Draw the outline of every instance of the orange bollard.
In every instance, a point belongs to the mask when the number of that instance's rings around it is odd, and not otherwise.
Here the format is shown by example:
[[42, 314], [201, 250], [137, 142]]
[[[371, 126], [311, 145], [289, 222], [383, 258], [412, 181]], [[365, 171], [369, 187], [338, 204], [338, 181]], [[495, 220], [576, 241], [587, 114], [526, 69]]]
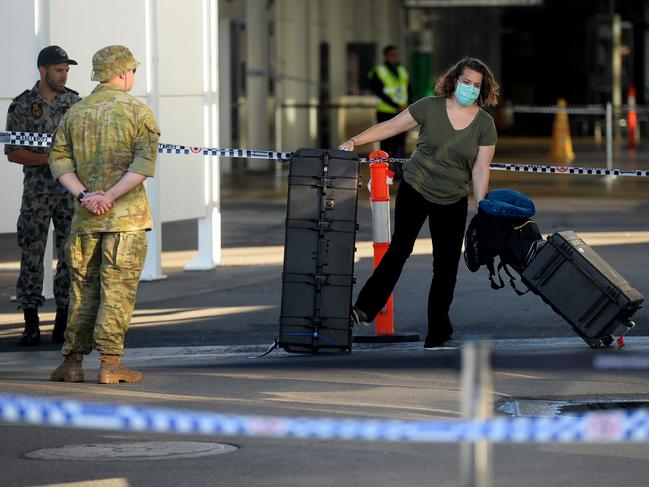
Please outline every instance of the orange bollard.
[[628, 110], [627, 119], [628, 137], [629, 135], [628, 144], [628, 149], [635, 149], [638, 135], [637, 126], [636, 97], [636, 91], [635, 87], [632, 83], [628, 88]]
[[[390, 222], [390, 204], [389, 187], [395, 174], [389, 168], [389, 164], [382, 161], [369, 163], [370, 171], [370, 194], [373, 230], [374, 270], [378, 266], [388, 249], [390, 244], [391, 235]], [[394, 321], [394, 299], [392, 293], [385, 306], [377, 315], [375, 319], [375, 336], [365, 336], [355, 335], [353, 341], [359, 343], [416, 342], [420, 340], [419, 334], [411, 332], [395, 334]], [[377, 149], [368, 155], [370, 160], [380, 160], [389, 158], [387, 153]]]
[[[371, 189], [370, 193], [373, 227], [374, 269], [378, 266], [388, 249], [391, 235], [390, 222], [390, 201], [388, 179], [394, 176], [389, 169], [389, 164], [384, 162], [372, 162], [370, 165]], [[393, 295], [391, 294], [385, 306], [375, 318], [375, 330], [377, 335], [394, 335]], [[387, 153], [379, 149], [369, 154], [369, 159], [385, 159], [389, 157]]]
[[573, 161], [575, 157], [573, 150], [572, 142], [569, 127], [568, 114], [565, 109], [567, 104], [565, 99], [559, 99], [557, 105], [559, 109], [555, 115], [552, 132], [551, 153], [552, 160], [558, 163], [567, 164]]

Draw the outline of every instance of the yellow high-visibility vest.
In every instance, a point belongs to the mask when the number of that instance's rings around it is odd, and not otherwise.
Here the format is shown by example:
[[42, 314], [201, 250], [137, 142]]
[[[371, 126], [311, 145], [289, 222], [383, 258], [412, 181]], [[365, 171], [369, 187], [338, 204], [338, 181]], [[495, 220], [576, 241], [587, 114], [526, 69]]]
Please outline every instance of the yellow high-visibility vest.
[[[408, 101], [408, 93], [409, 75], [406, 69], [402, 65], [397, 66], [398, 78], [394, 74], [384, 63], [375, 68], [375, 72], [383, 85], [383, 92], [392, 100], [399, 105], [405, 105]], [[394, 114], [398, 113], [398, 109], [381, 100], [377, 106], [377, 111], [384, 113], [389, 113]]]

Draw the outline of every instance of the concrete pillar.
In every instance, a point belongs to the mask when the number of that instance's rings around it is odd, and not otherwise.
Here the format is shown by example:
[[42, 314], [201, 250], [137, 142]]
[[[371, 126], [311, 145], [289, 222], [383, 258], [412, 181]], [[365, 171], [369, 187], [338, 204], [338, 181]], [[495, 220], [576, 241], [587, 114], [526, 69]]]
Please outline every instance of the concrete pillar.
[[320, 47], [322, 36], [322, 21], [320, 13], [320, 0], [309, 0], [308, 12], [309, 18], [309, 29], [308, 27], [309, 38], [308, 57], [309, 61], [307, 69], [310, 82], [307, 87], [309, 101], [313, 107], [309, 109], [308, 113], [309, 119], [309, 141], [311, 147], [319, 147], [319, 134], [318, 111], [322, 109], [317, 106], [319, 101], [320, 89]]
[[[159, 121], [159, 73], [157, 0], [148, 0], [145, 4], [145, 12], [146, 58], [145, 63], [147, 76], [145, 80], [139, 79], [140, 83], [146, 82], [147, 102], [154, 114], [155, 118]], [[145, 180], [145, 186], [153, 217], [153, 228], [147, 234], [148, 246], [145, 264], [141, 276], [141, 281], [151, 281], [165, 279], [162, 269], [161, 255], [162, 251], [161, 236], [161, 212], [160, 189], [160, 177], [156, 177]], [[159, 167], [156, 173], [160, 174]]]
[[376, 46], [376, 56], [377, 62], [381, 62], [383, 60], [383, 56], [382, 52], [385, 46], [396, 43], [393, 37], [393, 30], [395, 19], [392, 15], [391, 0], [376, 0], [376, 7], [374, 12], [376, 31], [375, 37], [377, 45]]
[[[645, 29], [643, 39], [644, 44], [643, 47], [643, 61], [642, 65], [643, 69], [643, 102], [645, 103], [649, 102], [649, 30]], [[649, 4], [646, 3], [644, 10], [644, 19], [645, 25], [649, 23]]]
[[[219, 81], [219, 93], [218, 102], [220, 107], [219, 114], [219, 145], [222, 147], [232, 147], [232, 105], [231, 70], [231, 44], [230, 40], [231, 32], [231, 21], [229, 17], [219, 19], [218, 33], [219, 37], [219, 52], [218, 52], [220, 68], [218, 71]], [[220, 161], [222, 173], [230, 173], [232, 170], [232, 158], [222, 158]]]
[[376, 54], [377, 62], [382, 62], [383, 58], [383, 49], [388, 45], [395, 45], [400, 53], [402, 65], [409, 67], [409, 58], [410, 52], [408, 52], [406, 17], [405, 10], [400, 3], [393, 0], [375, 0], [374, 15], [374, 33], [371, 40], [375, 40], [377, 49]]
[[392, 5], [391, 16], [394, 20], [392, 24], [392, 30], [391, 32], [393, 43], [397, 45], [401, 54], [402, 62], [406, 62], [411, 54], [410, 49], [408, 24], [407, 11], [399, 2], [393, 2]]
[[[206, 215], [198, 220], [198, 253], [183, 267], [189, 271], [204, 271], [213, 269], [221, 263], [221, 223], [220, 200], [220, 163], [219, 158], [212, 156], [204, 156], [204, 194]], [[206, 41], [203, 64], [204, 74], [204, 145], [210, 147], [220, 147], [219, 132], [219, 76], [218, 69], [219, 63], [218, 0], [210, 0], [204, 3], [204, 23], [203, 27]]]
[[278, 76], [277, 85], [277, 100], [281, 107], [281, 115], [279, 119], [282, 125], [282, 145], [284, 150], [293, 151], [301, 147], [312, 145], [309, 130], [309, 109], [305, 107], [309, 102], [309, 85], [314, 81], [310, 79], [309, 60], [310, 45], [309, 20], [310, 2], [302, 0], [279, 0], [276, 5], [277, 45], [277, 72]]
[[[47, 47], [50, 43], [50, 2], [46, 0], [34, 0], [35, 32], [35, 37], [36, 57], [42, 48]], [[65, 46], [60, 46], [67, 50], [70, 49]], [[72, 57], [73, 53], [70, 53], [70, 57]]]
[[[263, 150], [269, 148], [269, 132], [267, 107], [269, 94], [268, 86], [269, 82], [269, 61], [267, 0], [246, 0], [246, 95], [248, 148]], [[247, 161], [247, 168], [254, 170], [263, 170], [271, 167], [272, 161], [258, 160]]]
[[383, 6], [381, 1], [369, 0], [354, 0], [354, 23], [355, 27], [352, 33], [353, 35], [352, 39], [357, 42], [372, 42], [376, 37], [377, 27], [373, 13], [379, 13]]
[[[35, 49], [33, 58], [34, 64], [41, 49], [47, 46], [51, 43], [50, 36], [50, 11], [49, 2], [42, 0], [34, 0], [34, 23], [35, 41], [34, 45]], [[53, 289], [53, 283], [54, 275], [53, 268], [54, 248], [53, 225], [49, 224], [48, 235], [43, 263], [44, 263], [43, 286], [42, 293], [46, 300], [54, 298]], [[70, 48], [65, 46], [61, 46], [66, 50]]]
[[[341, 97], [346, 94], [346, 68], [347, 64], [346, 51], [345, 21], [347, 18], [347, 9], [344, 7], [348, 4], [348, 0], [329, 0], [325, 3], [326, 35], [325, 39], [329, 46], [329, 57], [328, 61], [329, 71], [329, 87], [330, 99], [334, 104], [340, 101]], [[330, 115], [330, 147], [337, 147], [342, 141], [338, 141], [338, 118], [336, 109], [332, 109]]]

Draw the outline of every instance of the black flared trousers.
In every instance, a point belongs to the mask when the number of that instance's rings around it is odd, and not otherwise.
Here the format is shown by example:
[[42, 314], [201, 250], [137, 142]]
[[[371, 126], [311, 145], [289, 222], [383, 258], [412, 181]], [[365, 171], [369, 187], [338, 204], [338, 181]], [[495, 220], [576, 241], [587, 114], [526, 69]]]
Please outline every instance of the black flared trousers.
[[405, 263], [412, 252], [414, 244], [424, 222], [428, 218], [433, 250], [433, 274], [428, 299], [428, 335], [442, 337], [453, 333], [448, 314], [453, 298], [467, 215], [467, 197], [455, 203], [447, 205], [432, 204], [411, 186], [402, 180], [397, 193], [395, 208], [395, 224], [392, 239], [388, 250], [379, 264], [358, 295], [356, 306], [372, 320], [385, 305], [399, 278]]

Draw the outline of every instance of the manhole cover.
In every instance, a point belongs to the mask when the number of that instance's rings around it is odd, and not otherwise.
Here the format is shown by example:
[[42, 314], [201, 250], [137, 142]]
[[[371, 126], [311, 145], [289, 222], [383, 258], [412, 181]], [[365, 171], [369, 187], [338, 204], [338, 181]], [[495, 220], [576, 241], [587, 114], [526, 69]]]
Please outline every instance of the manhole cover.
[[228, 444], [204, 442], [153, 441], [151, 442], [129, 442], [94, 444], [67, 445], [60, 447], [35, 450], [24, 454], [26, 458], [41, 460], [107, 461], [157, 460], [175, 458], [190, 458], [214, 455], [233, 452], [239, 448]]
[[498, 412], [514, 416], [557, 416], [567, 413], [578, 413], [599, 410], [603, 410], [649, 408], [649, 399], [621, 399], [616, 399], [569, 400], [543, 400], [525, 399], [506, 401], [498, 407]]

